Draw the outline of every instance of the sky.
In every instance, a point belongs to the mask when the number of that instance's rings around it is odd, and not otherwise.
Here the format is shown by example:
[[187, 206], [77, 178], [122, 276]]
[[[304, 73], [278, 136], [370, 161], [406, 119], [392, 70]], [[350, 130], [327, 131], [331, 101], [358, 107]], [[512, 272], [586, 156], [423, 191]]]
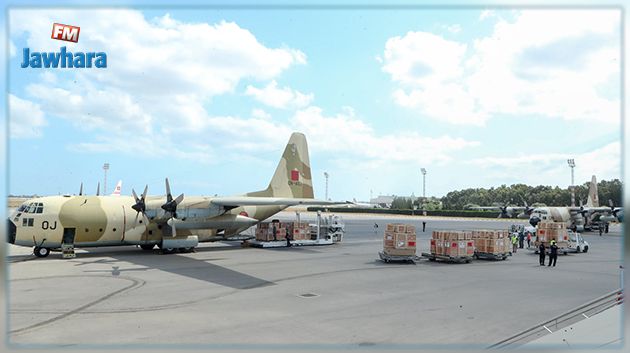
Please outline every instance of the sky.
[[[248, 9], [142, 7], [125, 9], [63, 9], [13, 8], [9, 10], [9, 119], [8, 164], [9, 193], [16, 195], [77, 193], [81, 182], [92, 194], [103, 180], [103, 163], [109, 163], [108, 190], [122, 179], [124, 195], [148, 185], [150, 194], [164, 194], [164, 178], [168, 176], [174, 193], [193, 195], [233, 195], [266, 188], [292, 131], [301, 131], [307, 136], [316, 198], [325, 198], [324, 171], [330, 175], [328, 197], [334, 200], [368, 200], [370, 196], [423, 194], [421, 168], [426, 168], [426, 196], [443, 196], [451, 190], [519, 183], [567, 187], [572, 179], [567, 159], [575, 159], [575, 184], [587, 182], [593, 174], [600, 180], [621, 179], [621, 11], [613, 9], [438, 9]], [[23, 48], [39, 52], [58, 52], [63, 45], [71, 52], [107, 52], [107, 68], [63, 69], [21, 68]], [[50, 39], [53, 22], [82, 27], [78, 44]]]

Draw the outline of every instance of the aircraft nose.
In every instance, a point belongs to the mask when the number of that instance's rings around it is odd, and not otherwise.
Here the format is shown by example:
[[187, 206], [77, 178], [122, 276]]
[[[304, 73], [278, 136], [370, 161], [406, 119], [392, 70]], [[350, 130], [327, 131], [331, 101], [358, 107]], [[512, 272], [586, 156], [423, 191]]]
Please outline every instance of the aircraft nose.
[[7, 219], [7, 231], [8, 241], [10, 244], [14, 244], [15, 243], [16, 233], [16, 227], [14, 223], [9, 219]]
[[529, 222], [532, 226], [536, 227], [539, 222], [540, 222], [540, 218], [534, 216], [530, 218]]

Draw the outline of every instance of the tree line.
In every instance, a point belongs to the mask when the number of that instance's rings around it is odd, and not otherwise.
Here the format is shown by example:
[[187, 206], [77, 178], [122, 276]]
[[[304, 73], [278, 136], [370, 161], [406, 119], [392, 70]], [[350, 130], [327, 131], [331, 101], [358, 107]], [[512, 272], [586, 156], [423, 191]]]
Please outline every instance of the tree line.
[[[487, 189], [483, 188], [472, 188], [450, 192], [445, 196], [441, 198], [444, 209], [462, 209], [472, 205], [492, 206], [497, 205], [504, 205], [523, 206], [525, 201], [529, 206], [543, 204], [547, 206], [567, 206], [571, 205], [571, 191], [566, 188], [555, 187], [539, 185], [534, 187], [523, 184], [514, 184], [509, 186], [504, 185], [494, 188]], [[600, 206], [608, 205], [608, 199], [612, 200], [615, 206], [620, 206], [622, 199], [622, 182], [618, 179], [614, 179], [610, 181], [603, 180], [598, 183], [598, 195], [600, 202]], [[583, 184], [575, 186], [575, 201], [578, 206], [582, 203], [586, 205], [590, 181]]]
[[[541, 185], [537, 186], [531, 186], [523, 184], [514, 184], [509, 186], [503, 185], [487, 189], [483, 188], [474, 188], [452, 191], [442, 198], [429, 197], [415, 199], [400, 197], [395, 197], [391, 209], [413, 209], [413, 208], [433, 210], [439, 209], [454, 210], [460, 210], [469, 208], [473, 206], [523, 206], [525, 202], [530, 206], [571, 206], [571, 191], [566, 188], [554, 187]], [[608, 200], [612, 200], [615, 206], [622, 206], [622, 183], [618, 178], [609, 181], [603, 180], [598, 182], [598, 195], [600, 202], [600, 206], [608, 206]], [[575, 185], [575, 205], [586, 204], [590, 182], [586, 182], [581, 185]]]

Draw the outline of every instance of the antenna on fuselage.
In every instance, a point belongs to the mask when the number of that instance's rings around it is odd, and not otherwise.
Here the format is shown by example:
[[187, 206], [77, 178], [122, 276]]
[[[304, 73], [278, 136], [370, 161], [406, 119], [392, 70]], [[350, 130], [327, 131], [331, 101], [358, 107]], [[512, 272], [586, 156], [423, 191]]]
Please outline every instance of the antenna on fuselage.
[[96, 196], [99, 196], [100, 194], [100, 182], [98, 182], [97, 187]]
[[83, 195], [83, 183], [82, 181], [80, 185], [79, 196], [81, 196]]

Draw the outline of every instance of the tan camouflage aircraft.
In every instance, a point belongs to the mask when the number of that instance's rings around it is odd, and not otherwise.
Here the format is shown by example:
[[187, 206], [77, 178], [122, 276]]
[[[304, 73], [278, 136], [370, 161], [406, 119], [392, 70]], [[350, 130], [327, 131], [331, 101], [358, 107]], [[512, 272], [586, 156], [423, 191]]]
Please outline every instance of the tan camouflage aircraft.
[[568, 228], [578, 231], [590, 230], [592, 216], [597, 215], [602, 222], [621, 221], [623, 212], [622, 208], [610, 206], [611, 207], [600, 207], [599, 203], [596, 176], [593, 174], [589, 188], [589, 192], [586, 205], [576, 206], [552, 207], [529, 207], [526, 203], [524, 207], [509, 206], [499, 207], [472, 207], [476, 209], [496, 210], [501, 211], [500, 217], [510, 217], [516, 213], [518, 218], [529, 218], [529, 222], [532, 226], [536, 226], [540, 221], [546, 221], [565, 222]]
[[293, 132], [267, 189], [248, 193], [242, 196], [224, 197], [186, 196], [182, 194], [175, 198], [171, 195], [169, 182], [166, 178], [166, 196], [147, 196], [147, 187], [139, 198], [133, 190], [133, 196], [97, 196], [77, 195], [51, 196], [31, 199], [24, 202], [8, 220], [8, 240], [11, 244], [34, 247], [34, 254], [39, 257], [47, 257], [51, 249], [59, 249], [64, 244], [71, 244], [77, 247], [91, 247], [125, 245], [138, 245], [145, 250], [151, 250], [157, 245], [165, 254], [178, 250], [191, 250], [201, 242], [228, 239], [290, 206], [297, 205], [316, 205], [339, 204], [339, 202], [315, 200], [313, 190], [308, 150], [305, 135]]

